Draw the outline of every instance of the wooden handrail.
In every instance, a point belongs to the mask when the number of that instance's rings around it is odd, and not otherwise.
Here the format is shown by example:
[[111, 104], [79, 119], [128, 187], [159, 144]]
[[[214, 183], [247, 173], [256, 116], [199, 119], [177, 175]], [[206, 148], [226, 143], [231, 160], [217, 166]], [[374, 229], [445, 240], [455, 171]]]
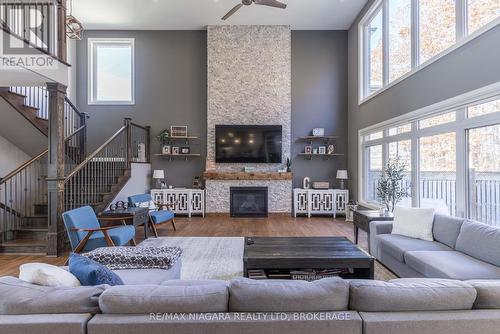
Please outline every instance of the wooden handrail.
[[78, 109], [71, 101], [66, 95], [65, 100], [73, 109], [79, 116], [86, 116], [84, 117], [89, 118], [89, 115], [87, 113], [81, 112]]
[[17, 34], [10, 29], [6, 26], [2, 25], [0, 25], [0, 30], [4, 31], [10, 35], [18, 39], [32, 48], [33, 48], [56, 60], [69, 67], [73, 66], [66, 61], [56, 55], [53, 54], [37, 46], [28, 40]]
[[69, 174], [67, 175], [65, 179], [65, 183], [67, 182], [82, 169], [98, 154], [110, 144], [108, 143], [110, 143], [127, 129], [127, 126], [122, 126], [117, 132], [98, 148], [91, 154], [81, 163]]
[[[16, 175], [22, 170], [24, 169], [48, 153], [48, 149], [46, 149], [31, 159], [27, 161], [8, 174], [4, 177], [0, 179], [0, 185], [4, 183], [15, 176]], [[65, 142], [69, 141], [71, 138], [79, 132], [83, 131], [86, 127], [86, 125], [84, 125], [79, 128], [73, 133], [69, 136], [65, 138]]]
[[147, 131], [148, 129], [148, 127], [146, 126], [142, 126], [132, 122], [130, 124], [135, 127], [138, 127], [139, 128]]

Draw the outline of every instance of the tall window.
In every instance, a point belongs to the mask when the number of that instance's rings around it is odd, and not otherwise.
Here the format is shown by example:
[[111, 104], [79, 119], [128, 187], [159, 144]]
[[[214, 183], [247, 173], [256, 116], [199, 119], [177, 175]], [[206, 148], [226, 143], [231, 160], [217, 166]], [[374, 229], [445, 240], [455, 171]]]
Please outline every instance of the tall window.
[[419, 38], [420, 50], [420, 63], [423, 63], [446, 49], [455, 43], [456, 39], [456, 17], [455, 0], [419, 0], [419, 30], [420, 34]]
[[134, 104], [134, 39], [89, 39], [89, 104]]
[[375, 16], [367, 27], [367, 31], [369, 35], [369, 66], [369, 85], [368, 89], [369, 93], [375, 92], [383, 86], [383, 46], [382, 15], [382, 11], [378, 11], [380, 12]]
[[[411, 167], [412, 169], [411, 160], [411, 140], [403, 140], [401, 141], [388, 143], [388, 147], [389, 159], [397, 160], [404, 164], [406, 172], [405, 177], [403, 181], [403, 187], [409, 189], [411, 194]], [[402, 200], [398, 205], [412, 207], [412, 199], [410, 195]]]
[[471, 218], [480, 221], [486, 222], [493, 225], [500, 226], [500, 156], [494, 153], [500, 152], [500, 124], [468, 130], [468, 135], [469, 167], [468, 171], [469, 181], [469, 212]]
[[378, 204], [376, 190], [383, 168], [390, 159], [395, 159], [407, 166], [403, 185], [411, 185], [411, 196], [402, 200], [398, 205], [409, 206], [431, 207], [440, 213], [470, 218], [488, 224], [500, 226], [500, 96], [498, 91], [492, 91], [479, 100], [469, 100], [465, 97], [460, 103], [456, 101], [447, 109], [442, 109], [442, 103], [435, 112], [429, 114], [428, 110], [419, 117], [414, 114], [409, 115], [407, 120], [399, 118], [393, 123], [389, 122], [382, 127], [377, 125], [370, 131], [362, 130], [360, 134], [363, 172], [360, 193], [362, 202]]
[[420, 207], [430, 207], [434, 208], [441, 213], [455, 215], [456, 195], [455, 189], [456, 181], [456, 133], [446, 133], [433, 136], [420, 138]]
[[500, 16], [500, 1], [496, 0], [467, 0], [468, 25], [468, 29], [469, 33], [473, 32]]
[[367, 148], [367, 174], [366, 195], [368, 200], [374, 202], [378, 201], [376, 189], [378, 180], [382, 174], [383, 162], [382, 149], [382, 145], [378, 145]]
[[389, 30], [388, 28], [389, 38], [388, 48], [389, 56], [389, 81], [392, 81], [400, 77], [411, 70], [411, 0], [389, 0], [388, 4]]
[[421, 64], [430, 62], [458, 42], [463, 41], [466, 37], [493, 21], [500, 22], [500, 0], [376, 0], [359, 25], [360, 39], [364, 44], [359, 49], [362, 54], [360, 55], [362, 70], [360, 70], [360, 102], [407, 74], [417, 70]]

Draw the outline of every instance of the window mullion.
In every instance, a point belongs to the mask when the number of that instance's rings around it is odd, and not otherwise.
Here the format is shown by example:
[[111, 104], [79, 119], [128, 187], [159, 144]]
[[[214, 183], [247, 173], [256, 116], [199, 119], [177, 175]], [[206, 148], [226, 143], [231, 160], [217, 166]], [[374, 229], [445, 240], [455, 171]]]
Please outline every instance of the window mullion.
[[419, 207], [420, 189], [419, 185], [420, 179], [419, 173], [420, 169], [419, 156], [420, 156], [419, 143], [417, 132], [418, 126], [418, 121], [414, 121], [412, 124], [411, 150], [412, 178], [412, 207]]
[[455, 1], [456, 7], [456, 41], [460, 41], [461, 40], [467, 36], [467, 0], [457, 0]]
[[383, 21], [382, 25], [383, 37], [382, 35], [383, 57], [383, 86], [386, 86], [389, 82], [389, 0], [384, 0], [382, 4], [382, 17]]
[[418, 0], [412, 0], [411, 7], [411, 55], [412, 69], [415, 69], [419, 64], [419, 5]]
[[466, 107], [457, 110], [457, 118], [456, 141], [456, 187], [455, 191], [456, 193], [456, 210], [457, 216], [466, 217], [467, 213], [467, 186], [468, 182], [466, 180], [468, 174], [467, 171], [467, 154], [466, 131], [465, 127], [463, 126], [466, 112]]

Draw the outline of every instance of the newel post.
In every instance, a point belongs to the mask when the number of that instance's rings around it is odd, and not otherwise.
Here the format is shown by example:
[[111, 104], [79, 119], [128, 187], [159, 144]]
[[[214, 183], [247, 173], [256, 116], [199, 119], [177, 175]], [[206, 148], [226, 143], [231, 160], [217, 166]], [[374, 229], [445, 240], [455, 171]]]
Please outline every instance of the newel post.
[[146, 155], [146, 162], [150, 163], [151, 161], [151, 126], [146, 126], [146, 137], [147, 135], [146, 142], [146, 151], [145, 149]]
[[62, 61], [67, 61], [67, 53], [66, 30], [66, 19], [67, 13], [66, 4], [66, 0], [57, 0], [57, 20], [56, 24], [57, 34], [57, 55]]
[[64, 140], [64, 105], [67, 87], [58, 83], [47, 83], [47, 88], [49, 96], [49, 107], [48, 111], [49, 119], [48, 152], [48, 175], [47, 179], [48, 195], [48, 224], [47, 247], [47, 255], [52, 256], [57, 256], [61, 254], [64, 249], [64, 243], [66, 234], [64, 226], [62, 222], [62, 214], [64, 210], [64, 194], [65, 172], [64, 157], [65, 153]]
[[131, 123], [132, 119], [130, 118], [125, 118], [124, 120], [124, 124], [126, 127], [126, 165], [128, 169], [129, 167], [130, 169], [133, 152], [132, 154], [132, 128]]

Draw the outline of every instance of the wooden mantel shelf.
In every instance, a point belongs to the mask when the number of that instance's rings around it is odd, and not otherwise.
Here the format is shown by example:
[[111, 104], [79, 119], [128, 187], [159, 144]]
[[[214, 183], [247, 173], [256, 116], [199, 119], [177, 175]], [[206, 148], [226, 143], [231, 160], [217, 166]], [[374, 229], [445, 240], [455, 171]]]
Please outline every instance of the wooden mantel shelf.
[[242, 172], [211, 172], [206, 171], [208, 172], [204, 172], [204, 176], [205, 180], [293, 180], [293, 173], [289, 172], [254, 172], [250, 173]]

